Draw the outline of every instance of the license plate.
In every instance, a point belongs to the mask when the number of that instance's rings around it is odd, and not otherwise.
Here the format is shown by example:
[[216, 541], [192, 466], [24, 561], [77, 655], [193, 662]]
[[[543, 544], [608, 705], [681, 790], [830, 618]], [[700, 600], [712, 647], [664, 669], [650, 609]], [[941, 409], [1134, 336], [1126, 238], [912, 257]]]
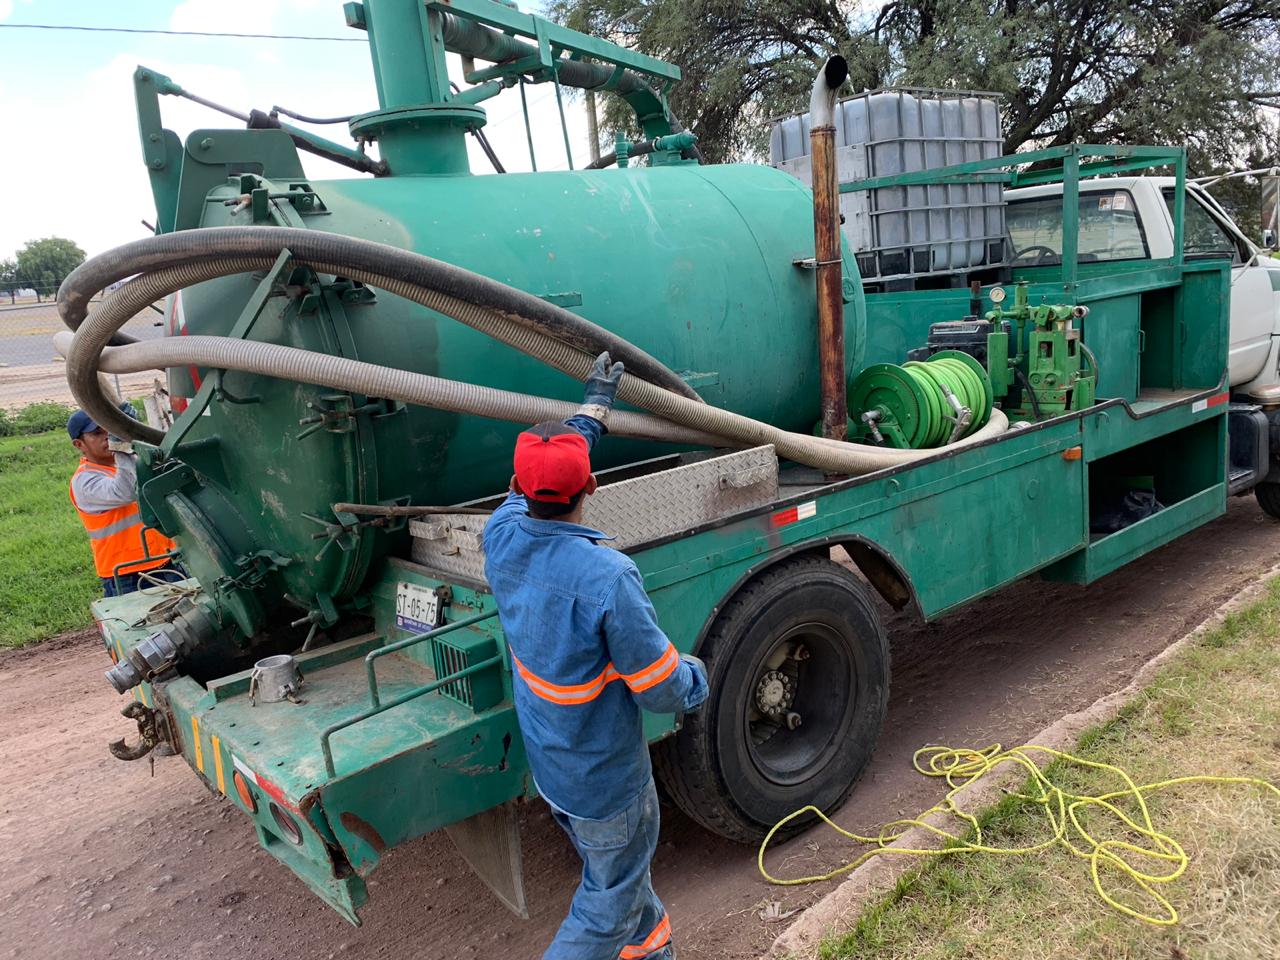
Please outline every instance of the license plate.
[[439, 598], [434, 590], [406, 582], [398, 582], [396, 596], [396, 624], [398, 628], [412, 632], [425, 632], [439, 626]]

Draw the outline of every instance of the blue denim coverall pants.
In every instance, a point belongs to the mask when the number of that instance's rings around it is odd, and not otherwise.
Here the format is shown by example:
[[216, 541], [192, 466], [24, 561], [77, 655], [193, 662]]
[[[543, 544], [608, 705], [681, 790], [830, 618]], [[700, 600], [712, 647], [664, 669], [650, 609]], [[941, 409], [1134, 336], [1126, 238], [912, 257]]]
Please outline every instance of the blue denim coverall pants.
[[[525, 497], [513, 494], [494, 512], [484, 531], [485, 569], [512, 656], [514, 702], [535, 783], [583, 860], [583, 875], [568, 915], [543, 960], [668, 960], [672, 925], [650, 882], [649, 866], [657, 843], [660, 816], [640, 710], [668, 713], [692, 710], [707, 697], [707, 680], [699, 661], [682, 658], [658, 625], [638, 570], [628, 556], [599, 544], [607, 535], [577, 524], [530, 517]], [[604, 430], [592, 417], [575, 416], [566, 421], [593, 444]]]

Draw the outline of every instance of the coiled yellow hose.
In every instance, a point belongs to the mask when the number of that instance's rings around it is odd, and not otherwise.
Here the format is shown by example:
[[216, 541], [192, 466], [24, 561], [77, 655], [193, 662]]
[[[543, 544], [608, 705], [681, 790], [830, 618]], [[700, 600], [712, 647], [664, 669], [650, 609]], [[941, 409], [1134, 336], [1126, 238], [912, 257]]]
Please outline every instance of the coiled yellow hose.
[[[1153, 925], [1166, 926], [1178, 923], [1177, 909], [1156, 887], [1181, 877], [1190, 863], [1187, 853], [1173, 837], [1155, 827], [1145, 797], [1158, 790], [1189, 783], [1251, 785], [1268, 791], [1280, 801], [1280, 787], [1259, 778], [1196, 775], [1138, 785], [1122, 768], [1038, 745], [1027, 745], [1007, 750], [997, 743], [981, 749], [924, 746], [913, 755], [913, 767], [924, 776], [944, 778], [950, 789], [942, 801], [916, 817], [889, 821], [876, 836], [862, 836], [843, 829], [815, 807], [807, 806], [790, 814], [772, 828], [762, 842], [758, 856], [758, 869], [768, 882], [780, 885], [797, 885], [825, 881], [850, 872], [877, 855], [894, 854], [936, 857], [974, 852], [1008, 856], [1032, 854], [1058, 845], [1089, 863], [1094, 890], [1105, 903], [1125, 915]], [[1024, 768], [1031, 782], [1031, 792], [1010, 794], [1042, 808], [1051, 835], [1045, 840], [1023, 847], [1001, 847], [985, 844], [979, 819], [955, 806], [955, 793], [1005, 764]], [[772, 876], [765, 867], [765, 854], [775, 834], [794, 819], [811, 813], [843, 836], [875, 847], [852, 861], [825, 874], [786, 879]], [[1071, 765], [1108, 772], [1123, 780], [1124, 789], [1097, 795], [1075, 794], [1054, 783], [1033, 757], [1034, 752]], [[1103, 867], [1112, 868], [1155, 901], [1155, 912], [1144, 912], [1120, 902], [1103, 880]], [[1082, 811], [1102, 810], [1138, 841], [1098, 838], [1085, 826]], [[890, 846], [915, 826], [941, 837], [947, 843], [938, 849], [913, 849]], [[966, 824], [969, 832], [963, 836], [926, 822], [935, 812], [954, 816]], [[1153, 872], [1134, 865], [1144, 859], [1168, 864], [1168, 870]], [[1137, 811], [1129, 814], [1117, 804], [1131, 799]]]

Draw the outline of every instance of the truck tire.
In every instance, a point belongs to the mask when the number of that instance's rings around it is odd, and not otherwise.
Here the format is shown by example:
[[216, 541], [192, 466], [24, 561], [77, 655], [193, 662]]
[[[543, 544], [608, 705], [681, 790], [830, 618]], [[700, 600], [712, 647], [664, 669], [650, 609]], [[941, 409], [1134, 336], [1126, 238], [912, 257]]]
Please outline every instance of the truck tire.
[[[698, 652], [707, 666], [710, 694], [700, 710], [685, 715], [682, 729], [654, 747], [655, 772], [669, 797], [691, 818], [714, 833], [739, 842], [758, 842], [778, 820], [808, 804], [832, 812], [846, 800], [870, 759], [885, 716], [889, 683], [889, 652], [884, 630], [869, 590], [852, 572], [823, 556], [807, 555], [784, 560], [741, 587], [719, 614]], [[797, 818], [788, 833], [803, 829], [812, 819]]]
[[1272, 518], [1280, 519], [1280, 483], [1268, 482], [1257, 483], [1254, 489], [1255, 497], [1262, 510]]

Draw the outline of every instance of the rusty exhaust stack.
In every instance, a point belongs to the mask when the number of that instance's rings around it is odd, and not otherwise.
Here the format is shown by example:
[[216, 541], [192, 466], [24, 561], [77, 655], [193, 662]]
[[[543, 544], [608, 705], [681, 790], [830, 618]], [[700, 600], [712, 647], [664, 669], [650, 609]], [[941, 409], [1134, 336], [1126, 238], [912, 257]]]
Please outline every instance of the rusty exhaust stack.
[[847, 413], [838, 174], [835, 157], [834, 109], [838, 90], [848, 76], [848, 64], [842, 56], [835, 55], [827, 60], [815, 80], [810, 101], [810, 145], [814, 217], [818, 335], [823, 436], [830, 439], [846, 440]]

